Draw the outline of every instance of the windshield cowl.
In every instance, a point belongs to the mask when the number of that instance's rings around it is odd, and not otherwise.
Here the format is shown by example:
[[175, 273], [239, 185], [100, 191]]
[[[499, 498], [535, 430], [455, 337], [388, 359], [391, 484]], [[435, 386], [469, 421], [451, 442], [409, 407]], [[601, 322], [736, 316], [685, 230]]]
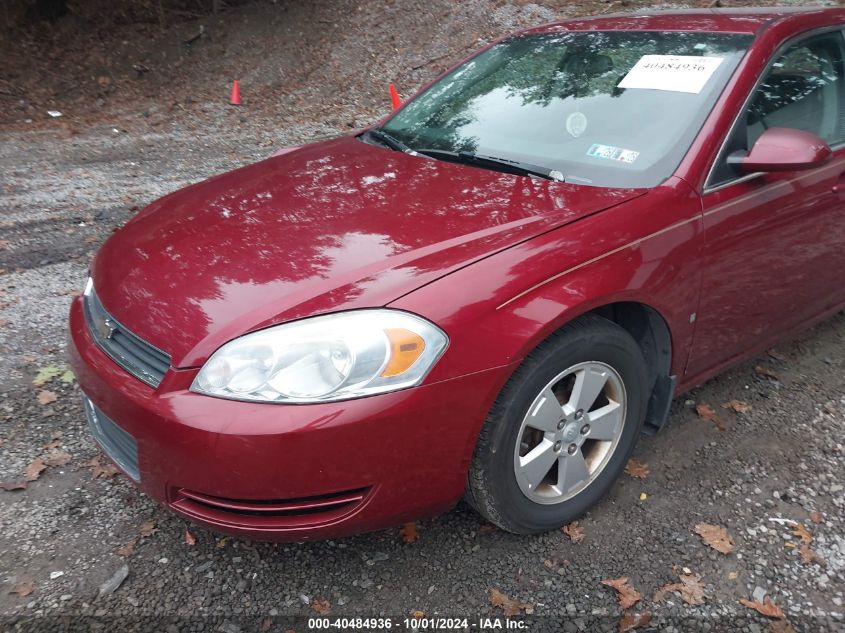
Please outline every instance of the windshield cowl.
[[532, 177], [542, 178], [559, 182], [563, 182], [565, 178], [561, 172], [550, 168], [531, 164], [500, 157], [479, 155], [471, 152], [457, 152], [432, 148], [413, 149], [379, 128], [370, 128], [359, 136], [366, 140], [373, 140], [393, 150], [405, 153], [414, 156], [420, 156], [476, 166], [488, 169]]

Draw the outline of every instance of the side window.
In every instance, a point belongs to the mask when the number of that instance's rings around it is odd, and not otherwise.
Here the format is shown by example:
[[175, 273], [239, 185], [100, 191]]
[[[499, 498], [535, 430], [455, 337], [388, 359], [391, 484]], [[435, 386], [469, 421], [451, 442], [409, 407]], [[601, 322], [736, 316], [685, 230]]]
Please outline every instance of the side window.
[[789, 47], [772, 64], [751, 99], [745, 113], [741, 117], [724, 149], [711, 178], [710, 187], [739, 177], [739, 173], [727, 164], [727, 155], [738, 150], [749, 150], [766, 129], [773, 127], [787, 127], [812, 132], [832, 145], [845, 141], [845, 52], [843, 48], [843, 35], [839, 30], [809, 37]]
[[766, 128], [773, 127], [790, 127], [812, 132], [831, 144], [841, 141], [843, 137], [843, 117], [845, 113], [843, 56], [841, 32], [832, 32], [809, 38], [789, 48], [773, 65], [752, 99], [747, 116], [747, 148], [751, 147]]

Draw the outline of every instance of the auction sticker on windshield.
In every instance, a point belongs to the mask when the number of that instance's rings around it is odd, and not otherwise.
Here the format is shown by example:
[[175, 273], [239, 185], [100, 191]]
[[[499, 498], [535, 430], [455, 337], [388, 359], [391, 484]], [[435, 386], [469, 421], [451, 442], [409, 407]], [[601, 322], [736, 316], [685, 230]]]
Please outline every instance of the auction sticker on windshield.
[[610, 159], [630, 164], [634, 162], [639, 155], [639, 152], [602, 144], [592, 144], [587, 152], [587, 155], [595, 158]]
[[618, 85], [619, 88], [649, 89], [699, 94], [722, 61], [719, 57], [657, 55], [644, 55], [633, 67]]

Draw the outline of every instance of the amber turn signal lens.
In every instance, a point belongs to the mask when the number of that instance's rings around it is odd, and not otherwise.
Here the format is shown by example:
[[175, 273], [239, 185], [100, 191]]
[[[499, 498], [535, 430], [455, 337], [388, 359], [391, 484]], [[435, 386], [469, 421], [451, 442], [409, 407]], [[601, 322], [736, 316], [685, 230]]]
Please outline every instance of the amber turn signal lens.
[[422, 354], [425, 348], [425, 343], [423, 338], [417, 334], [406, 329], [396, 328], [384, 330], [390, 342], [390, 357], [384, 369], [380, 375], [384, 377], [390, 377], [400, 375], [409, 369]]

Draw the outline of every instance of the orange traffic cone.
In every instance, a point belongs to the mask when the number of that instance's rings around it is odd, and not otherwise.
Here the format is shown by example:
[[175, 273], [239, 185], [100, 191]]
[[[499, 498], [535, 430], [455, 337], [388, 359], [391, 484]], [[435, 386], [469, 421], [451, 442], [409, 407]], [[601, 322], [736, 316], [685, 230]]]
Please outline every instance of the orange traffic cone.
[[401, 104], [401, 101], [397, 91], [393, 83], [389, 83], [389, 90], [392, 104], [392, 108], [395, 110], [399, 108]]
[[230, 98], [230, 105], [241, 105], [241, 101], [239, 84], [239, 80], [234, 80], [232, 86]]

